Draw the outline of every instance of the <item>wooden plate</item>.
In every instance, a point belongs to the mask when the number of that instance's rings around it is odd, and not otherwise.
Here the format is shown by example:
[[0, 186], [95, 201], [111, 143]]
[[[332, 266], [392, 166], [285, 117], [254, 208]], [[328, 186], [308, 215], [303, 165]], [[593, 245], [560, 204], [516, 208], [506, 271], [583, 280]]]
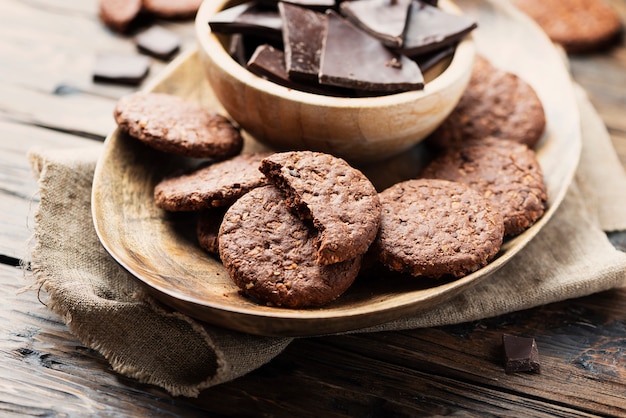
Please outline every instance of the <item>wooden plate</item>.
[[[94, 178], [92, 208], [95, 227], [101, 241], [109, 253], [164, 303], [202, 321], [245, 332], [263, 335], [302, 336], [339, 332], [371, 326], [412, 314], [441, 303], [497, 271], [522, 249], [546, 224], [562, 200], [573, 177], [580, 156], [581, 140], [578, 111], [569, 75], [561, 55], [536, 25], [505, 1], [463, 0], [462, 9], [479, 20], [479, 28], [474, 34], [479, 51], [497, 65], [520, 75], [534, 87], [543, 102], [547, 116], [547, 131], [537, 150], [548, 188], [550, 206], [543, 218], [523, 234], [505, 243], [498, 257], [486, 267], [466, 277], [450, 282], [434, 282], [397, 276], [387, 273], [359, 278], [353, 286], [335, 302], [320, 309], [294, 310], [262, 306], [241, 296], [218, 260], [205, 254], [195, 242], [195, 216], [188, 214], [168, 214], [154, 206], [152, 195], [153, 187], [163, 176], [189, 164], [188, 160], [161, 154], [116, 131], [107, 138]], [[148, 90], [173, 94], [221, 110], [204, 77], [195, 50], [179, 57]], [[428, 156], [422, 146], [418, 146], [389, 161], [362, 168], [379, 189], [414, 175]], [[245, 152], [261, 147], [247, 135]]]

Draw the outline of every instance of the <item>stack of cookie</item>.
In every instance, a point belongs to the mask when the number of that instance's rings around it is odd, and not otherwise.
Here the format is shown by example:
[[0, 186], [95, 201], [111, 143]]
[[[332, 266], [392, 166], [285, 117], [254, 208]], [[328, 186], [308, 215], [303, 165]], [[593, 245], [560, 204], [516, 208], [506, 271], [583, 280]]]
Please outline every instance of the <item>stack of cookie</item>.
[[155, 201], [158, 206], [169, 211], [200, 211], [197, 230], [198, 242], [204, 249], [220, 257], [230, 276], [243, 293], [269, 305], [297, 308], [323, 305], [337, 298], [353, 283], [359, 272], [363, 256], [376, 236], [380, 218], [380, 205], [378, 195], [372, 183], [360, 172], [341, 159], [327, 154], [305, 151], [298, 152], [242, 154], [198, 169], [190, 173], [166, 179], [157, 184], [154, 191]]
[[422, 177], [445, 179], [466, 184], [477, 190], [498, 208], [504, 219], [506, 235], [510, 237], [519, 234], [536, 222], [544, 213], [547, 202], [547, 193], [542, 171], [534, 150], [544, 134], [546, 122], [543, 106], [534, 89], [517, 75], [496, 67], [483, 56], [478, 55], [468, 87], [453, 112], [428, 139], [429, 143], [439, 149], [439, 155], [422, 171]]
[[546, 125], [546, 119], [541, 101], [532, 87], [516, 75], [496, 67], [484, 57], [478, 56], [468, 87], [453, 112], [427, 140], [439, 150], [439, 154], [422, 172], [423, 177], [444, 179], [464, 183], [479, 191], [483, 196], [487, 197], [503, 216], [506, 236], [518, 235], [535, 223], [545, 212], [547, 201], [547, 193], [541, 169], [534, 148], [542, 138]]
[[497, 255], [504, 238], [518, 235], [534, 224], [544, 214], [547, 203], [547, 193], [542, 171], [533, 148], [539, 143], [545, 131], [546, 121], [542, 103], [533, 88], [515, 74], [497, 68], [483, 56], [478, 55], [469, 85], [453, 112], [427, 140], [436, 150], [435, 158], [421, 171], [420, 179], [410, 180], [394, 185], [380, 194], [383, 210], [380, 230], [372, 251], [380, 261], [392, 270], [410, 273], [415, 276], [441, 277], [448, 276], [461, 277], [482, 267]]
[[296, 151], [273, 154], [264, 159], [259, 167], [269, 184], [251, 191], [237, 201], [227, 210], [219, 232], [219, 252], [221, 259], [234, 282], [247, 294], [272, 305], [296, 308], [323, 305], [337, 298], [353, 283], [359, 272], [363, 256], [376, 236], [380, 219], [380, 204], [377, 192], [371, 182], [359, 171], [341, 159], [327, 154], [308, 151]]
[[135, 93], [120, 99], [113, 113], [120, 130], [162, 152], [198, 158], [208, 159], [209, 164], [188, 173], [164, 179], [155, 186], [154, 194], [156, 205], [167, 211], [199, 211], [197, 234], [199, 244], [208, 251], [220, 257], [227, 271], [244, 294], [270, 305], [297, 308], [323, 305], [337, 298], [351, 285], [358, 275], [363, 257], [376, 236], [380, 220], [380, 204], [377, 192], [369, 179], [342, 159], [326, 154], [308, 151], [273, 153], [240, 154], [243, 142], [239, 131], [224, 117], [173, 96], [151, 93]]
[[389, 269], [417, 277], [462, 277], [483, 267], [496, 257], [505, 238], [520, 234], [544, 214], [547, 198], [542, 172], [533, 149], [543, 135], [545, 120], [540, 100], [530, 86], [516, 76], [493, 66], [480, 56], [469, 86], [454, 112], [428, 140], [441, 151], [424, 169], [420, 178], [406, 179], [379, 193], [365, 175], [341, 158], [313, 151], [241, 154], [243, 141], [239, 131], [227, 118], [173, 96], [153, 93], [135, 93], [120, 99], [114, 113], [120, 130], [162, 152], [206, 159], [207, 163], [191, 172], [164, 178], [154, 188], [154, 198], [157, 206], [167, 211], [192, 211], [198, 214], [197, 235], [199, 245], [220, 259], [241, 293], [270, 306], [301, 308], [320, 306], [335, 300], [348, 289], [357, 277], [365, 260], [381, 263]]

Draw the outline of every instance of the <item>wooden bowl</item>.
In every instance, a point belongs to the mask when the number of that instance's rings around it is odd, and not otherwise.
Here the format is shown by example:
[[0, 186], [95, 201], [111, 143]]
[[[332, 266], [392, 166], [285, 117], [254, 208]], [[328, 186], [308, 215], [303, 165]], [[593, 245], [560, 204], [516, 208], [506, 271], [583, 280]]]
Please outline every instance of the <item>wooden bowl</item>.
[[[399, 93], [385, 96], [360, 98], [334, 97], [304, 92], [279, 85], [253, 74], [234, 60], [224, 47], [228, 38], [211, 32], [208, 22], [217, 12], [242, 2], [235, 0], [204, 0], [196, 17], [196, 32], [201, 58], [206, 76], [219, 100], [232, 119], [257, 140], [275, 149], [308, 149], [331, 153], [351, 161], [366, 162], [384, 159], [407, 149], [419, 142], [433, 131], [452, 111], [468, 84], [475, 55], [475, 46], [472, 37], [468, 36], [459, 44], [453, 57], [445, 68], [434, 68], [435, 74], [425, 74], [426, 84], [424, 90]], [[448, 0], [440, 0], [440, 7], [449, 12], [460, 13], [459, 9]]]

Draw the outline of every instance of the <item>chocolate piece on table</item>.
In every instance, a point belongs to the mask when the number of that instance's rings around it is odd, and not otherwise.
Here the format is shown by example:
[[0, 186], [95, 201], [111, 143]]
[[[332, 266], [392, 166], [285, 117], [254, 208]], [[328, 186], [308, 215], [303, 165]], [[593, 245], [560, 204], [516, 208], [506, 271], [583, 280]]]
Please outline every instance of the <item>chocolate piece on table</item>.
[[388, 46], [397, 48], [402, 46], [404, 32], [411, 0], [345, 0], [340, 5], [340, 12], [350, 21], [358, 27], [377, 38], [384, 44]]
[[369, 91], [388, 92], [423, 89], [423, 75], [415, 62], [388, 49], [375, 38], [369, 35], [341, 17], [336, 12], [328, 11], [328, 28], [323, 47], [319, 77], [320, 83]]
[[283, 39], [285, 58], [285, 65], [290, 78], [303, 81], [317, 83], [322, 45], [325, 34], [327, 15], [299, 6], [282, 2], [278, 4], [279, 13], [283, 22]]
[[444, 59], [449, 57], [453, 55], [456, 49], [456, 45], [449, 45], [440, 49], [421, 54], [413, 57], [413, 60], [416, 61], [422, 72], [425, 72], [432, 68], [437, 64]]
[[105, 82], [121, 84], [134, 85], [140, 84], [149, 72], [150, 62], [150, 58], [140, 55], [130, 55], [114, 53], [103, 53], [97, 55], [93, 73], [93, 80], [97, 82]]
[[318, 84], [314, 84], [300, 83], [290, 78], [286, 70], [285, 65], [284, 52], [271, 46], [266, 44], [258, 47], [248, 62], [247, 65], [248, 70], [277, 84], [287, 87], [311, 93], [333, 96], [351, 96], [354, 94], [352, 90], [331, 86], [322, 86]]
[[539, 354], [535, 339], [504, 334], [502, 337], [505, 357], [505, 370], [507, 373], [522, 372], [540, 372]]
[[181, 42], [180, 37], [176, 34], [168, 30], [158, 26], [153, 26], [135, 37], [135, 40], [138, 50], [142, 52], [163, 60], [168, 60], [176, 53], [179, 51]]
[[469, 16], [452, 14], [427, 4], [419, 0], [412, 0], [407, 23], [404, 35], [404, 42], [399, 51], [403, 54], [410, 57], [437, 49], [455, 43], [464, 37], [477, 27], [477, 23]]
[[240, 33], [246, 35], [252, 35], [265, 38], [282, 40], [282, 20], [276, 8], [270, 8], [261, 6], [255, 3], [249, 2], [225, 9], [216, 14], [210, 19], [208, 23], [212, 31], [217, 33], [228, 34]]

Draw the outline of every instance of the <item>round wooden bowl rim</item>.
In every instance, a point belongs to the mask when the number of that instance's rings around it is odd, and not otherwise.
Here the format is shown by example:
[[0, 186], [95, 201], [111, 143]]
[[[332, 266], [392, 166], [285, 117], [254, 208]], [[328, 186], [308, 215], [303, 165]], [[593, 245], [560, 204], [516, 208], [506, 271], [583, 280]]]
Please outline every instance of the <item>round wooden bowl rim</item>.
[[[427, 96], [444, 90], [466, 75], [472, 68], [476, 52], [475, 44], [471, 36], [467, 36], [459, 43], [448, 67], [439, 75], [425, 85], [424, 89], [404, 92], [383, 96], [354, 98], [350, 97], [335, 97], [306, 92], [279, 85], [254, 74], [238, 63], [231, 57], [218, 38], [211, 30], [208, 24], [209, 18], [229, 4], [235, 5], [243, 2], [239, 0], [205, 0], [200, 7], [195, 20], [196, 35], [200, 48], [220, 70], [229, 75], [248, 87], [282, 99], [304, 104], [331, 107], [372, 108], [401, 105], [414, 102]], [[439, 5], [444, 10], [455, 13], [460, 13], [460, 9], [449, 0], [440, 0]]]

